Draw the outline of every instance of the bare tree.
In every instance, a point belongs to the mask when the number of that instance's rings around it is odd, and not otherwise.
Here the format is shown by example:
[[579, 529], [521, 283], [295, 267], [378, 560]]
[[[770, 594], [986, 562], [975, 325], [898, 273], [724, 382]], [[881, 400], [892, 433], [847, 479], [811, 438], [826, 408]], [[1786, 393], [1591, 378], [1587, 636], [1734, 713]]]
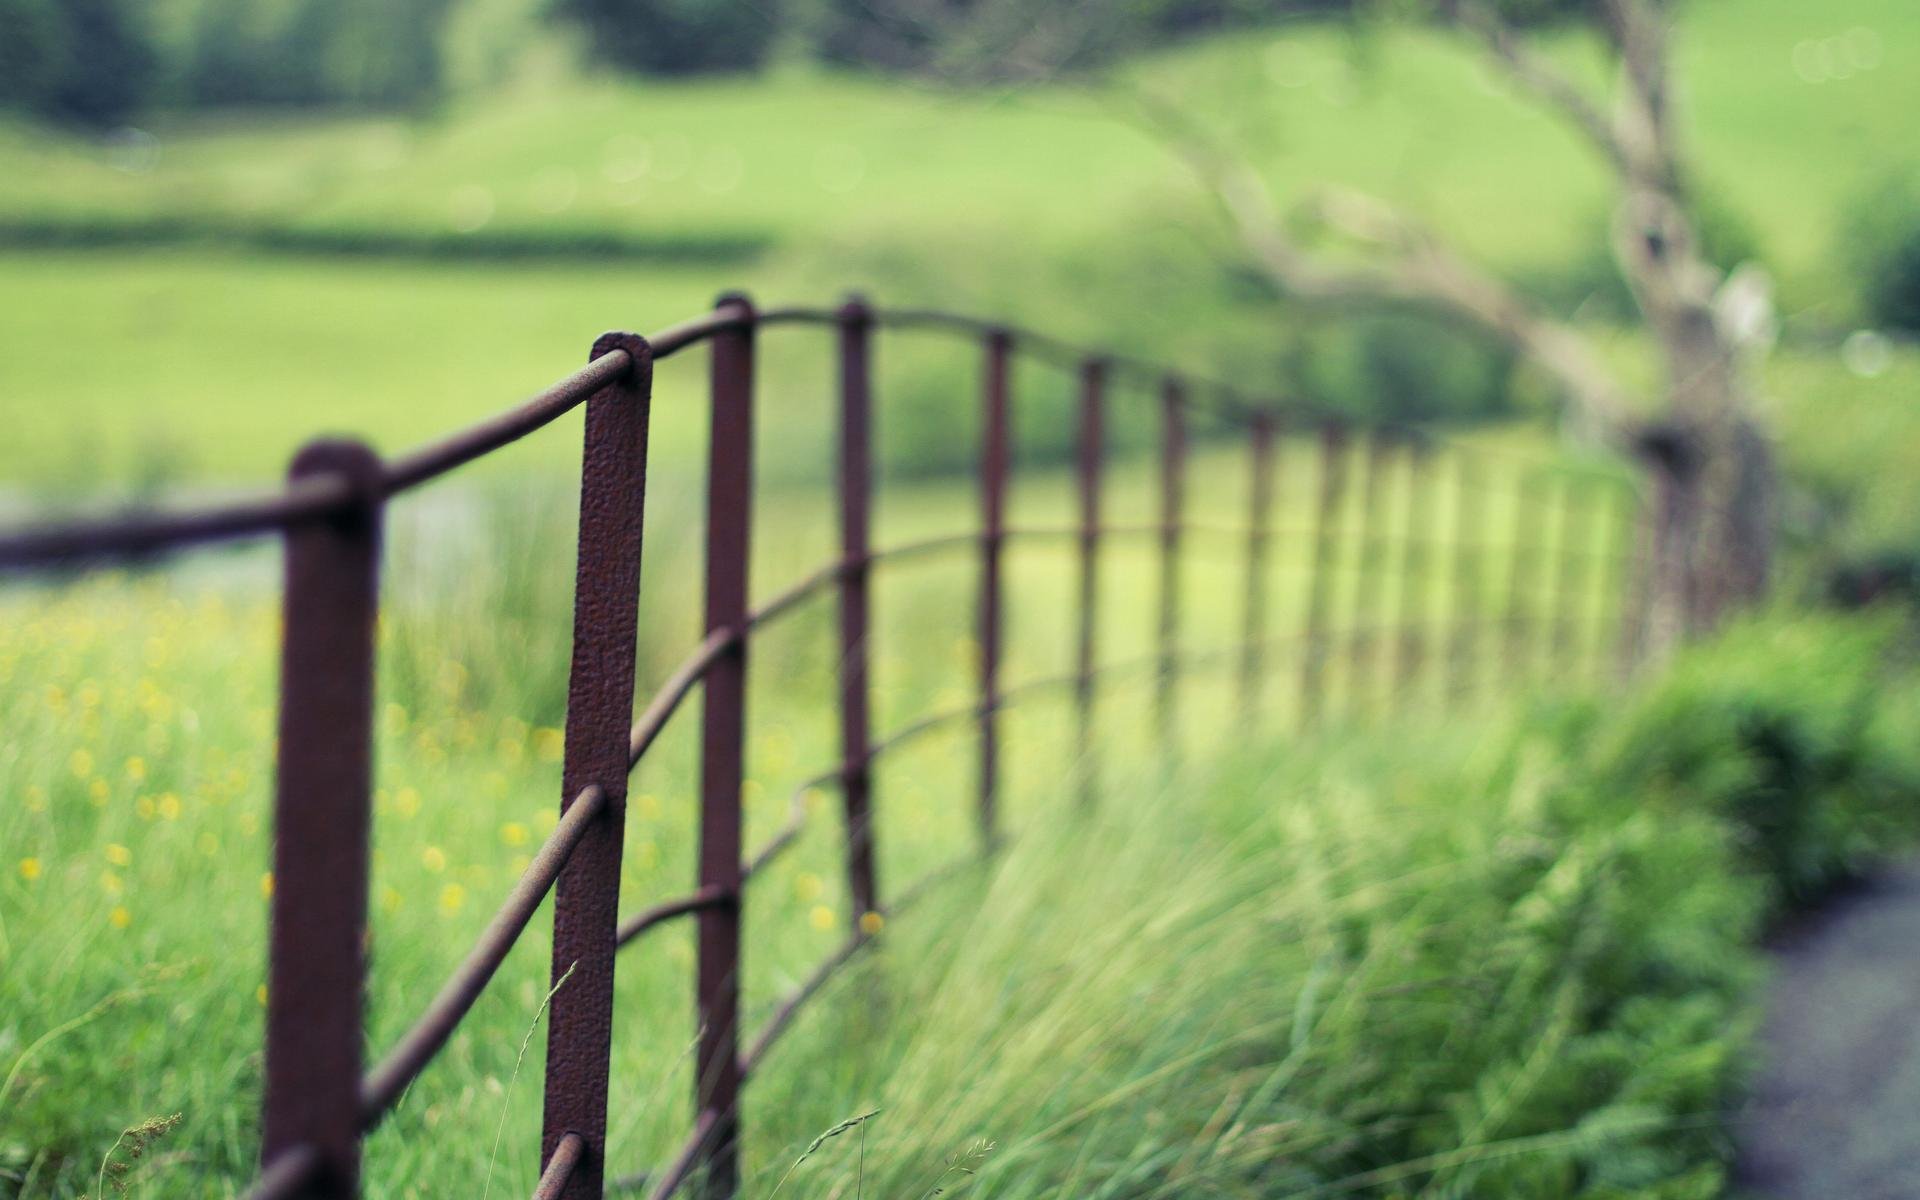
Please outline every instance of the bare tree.
[[1219, 203], [1249, 258], [1283, 293], [1305, 303], [1409, 303], [1463, 320], [1510, 346], [1554, 381], [1576, 420], [1644, 462], [1654, 483], [1649, 646], [1658, 653], [1762, 593], [1770, 567], [1775, 472], [1770, 444], [1756, 418], [1748, 360], [1770, 325], [1763, 276], [1740, 270], [1729, 280], [1702, 255], [1673, 108], [1670, 58], [1671, 0], [1596, 0], [1593, 22], [1617, 66], [1611, 97], [1598, 96], [1558, 69], [1484, 0], [1436, 0], [1435, 16], [1476, 42], [1519, 91], [1563, 119], [1608, 164], [1618, 185], [1612, 251], [1663, 358], [1663, 396], [1637, 402], [1604, 367], [1586, 337], [1446, 246], [1435, 232], [1377, 198], [1320, 188], [1284, 211], [1262, 176], [1176, 103], [1135, 90], [1131, 96], [1146, 124], [1190, 165]]

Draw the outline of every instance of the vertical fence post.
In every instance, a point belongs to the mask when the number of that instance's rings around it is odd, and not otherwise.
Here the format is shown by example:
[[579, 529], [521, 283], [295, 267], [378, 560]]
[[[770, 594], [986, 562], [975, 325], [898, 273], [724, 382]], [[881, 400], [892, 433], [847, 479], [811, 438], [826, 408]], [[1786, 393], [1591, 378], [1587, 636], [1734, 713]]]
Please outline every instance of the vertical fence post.
[[871, 311], [863, 298], [851, 297], [839, 313], [840, 391], [839, 494], [842, 559], [846, 566], [839, 585], [840, 707], [847, 869], [853, 927], [858, 930], [865, 914], [879, 910], [871, 812], [870, 694], [870, 511], [872, 488], [871, 409]]
[[709, 634], [726, 631], [735, 639], [709, 672], [703, 687], [699, 885], [720, 889], [729, 902], [699, 913], [697, 930], [697, 998], [699, 1029], [695, 1058], [697, 1111], [713, 1130], [701, 1152], [705, 1197], [724, 1200], [737, 1192], [740, 1070], [738, 1047], [741, 956], [742, 789], [747, 658], [747, 615], [752, 499], [755, 310], [746, 296], [727, 294], [716, 305], [737, 311], [740, 322], [714, 335], [711, 346], [705, 625]]
[[1583, 528], [1591, 532], [1589, 522], [1581, 520], [1586, 513], [1576, 502], [1576, 494], [1572, 482], [1563, 478], [1558, 480], [1554, 491], [1556, 526], [1554, 549], [1556, 571], [1552, 591], [1554, 620], [1551, 659], [1556, 678], [1571, 678], [1577, 663], [1579, 613], [1583, 597], [1579, 587], [1582, 575], [1591, 560], [1591, 545], [1581, 546], [1578, 535]]
[[1011, 334], [998, 328], [986, 336], [982, 398], [983, 424], [981, 447], [982, 563], [978, 609], [979, 663], [979, 762], [977, 819], [983, 850], [990, 852], [998, 845], [998, 745], [1000, 694], [999, 675], [1002, 635], [1002, 579], [1007, 481], [1011, 449], [1009, 403]]
[[1358, 521], [1352, 623], [1349, 638], [1349, 672], [1345, 708], [1350, 715], [1358, 715], [1380, 684], [1380, 652], [1383, 634], [1379, 627], [1382, 617], [1384, 542], [1381, 507], [1387, 452], [1386, 436], [1376, 428], [1366, 433], [1361, 460], [1360, 509]]
[[1258, 714], [1263, 696], [1262, 675], [1267, 612], [1267, 560], [1272, 502], [1272, 474], [1273, 420], [1267, 413], [1254, 414], [1249, 429], [1249, 522], [1246, 552], [1243, 619], [1243, 645], [1240, 666], [1240, 687], [1243, 716], [1250, 720]]
[[1649, 637], [1650, 614], [1658, 539], [1649, 507], [1637, 488], [1629, 503], [1628, 561], [1625, 565], [1617, 611], [1617, 678], [1623, 683], [1631, 678], [1644, 658]]
[[1473, 462], [1464, 454], [1455, 452], [1454, 499], [1452, 515], [1453, 567], [1453, 599], [1448, 609], [1453, 626], [1451, 644], [1449, 648], [1450, 668], [1446, 699], [1457, 699], [1474, 693], [1483, 674], [1478, 660], [1480, 625], [1485, 619], [1483, 542], [1485, 537], [1482, 497]]
[[1162, 749], [1170, 753], [1177, 749], [1178, 723], [1177, 696], [1180, 559], [1184, 498], [1185, 432], [1184, 387], [1178, 378], [1170, 376], [1164, 381], [1161, 394], [1162, 409], [1159, 598], [1155, 708], [1156, 730]]
[[603, 1194], [606, 1118], [613, 1022], [616, 934], [636, 656], [637, 617], [652, 354], [642, 337], [610, 332], [595, 342], [591, 358], [624, 350], [633, 365], [587, 401], [582, 467], [573, 638], [561, 791], [562, 813], [589, 788], [598, 787], [605, 798], [600, 814], [583, 835], [556, 881], [551, 985], [541, 1158], [543, 1165], [570, 1132], [584, 1141], [582, 1156], [559, 1195], [567, 1200], [595, 1200]]
[[1427, 446], [1417, 439], [1407, 442], [1405, 460], [1405, 492], [1402, 498], [1402, 536], [1395, 621], [1397, 637], [1394, 659], [1394, 707], [1403, 706], [1419, 679], [1426, 655], [1426, 630], [1433, 608], [1429, 551], [1437, 525], [1433, 497], [1427, 494], [1429, 479]]
[[1299, 709], [1301, 726], [1316, 725], [1324, 715], [1325, 670], [1328, 655], [1332, 573], [1346, 479], [1346, 428], [1337, 421], [1327, 421], [1320, 428], [1318, 485], [1307, 587], [1304, 639], [1301, 658]]
[[1098, 590], [1098, 555], [1100, 534], [1104, 399], [1106, 364], [1100, 359], [1089, 359], [1081, 367], [1078, 423], [1077, 474], [1079, 510], [1078, 636], [1075, 691], [1077, 755], [1080, 766], [1080, 797], [1083, 804], [1091, 804], [1097, 796], [1099, 778], [1093, 758], [1094, 700]]
[[349, 480], [356, 500], [342, 512], [290, 528], [286, 533], [273, 864], [274, 876], [266, 1031], [262, 1164], [305, 1146], [318, 1155], [319, 1168], [296, 1194], [304, 1200], [341, 1200], [358, 1195], [360, 1110], [372, 754], [374, 649], [382, 511], [382, 467], [372, 451], [354, 442], [323, 441], [310, 444], [293, 459], [289, 476], [296, 480], [330, 474]]
[[1535, 477], [1523, 467], [1516, 474], [1514, 488], [1514, 507], [1509, 562], [1507, 605], [1504, 620], [1505, 679], [1524, 687], [1532, 682], [1533, 668], [1532, 639], [1536, 631], [1535, 610], [1540, 597], [1529, 595], [1535, 565], [1540, 556], [1541, 504]]

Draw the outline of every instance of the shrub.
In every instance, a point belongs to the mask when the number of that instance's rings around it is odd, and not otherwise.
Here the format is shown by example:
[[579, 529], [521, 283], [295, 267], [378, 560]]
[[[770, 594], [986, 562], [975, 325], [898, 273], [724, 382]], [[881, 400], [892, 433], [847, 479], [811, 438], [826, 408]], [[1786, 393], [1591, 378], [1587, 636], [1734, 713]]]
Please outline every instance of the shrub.
[[1844, 227], [1842, 251], [1862, 280], [1862, 306], [1869, 319], [1883, 327], [1920, 333], [1920, 181], [1909, 172], [1883, 180], [1855, 202]]
[[767, 6], [747, 0], [556, 0], [554, 13], [583, 30], [588, 56], [607, 65], [648, 74], [677, 75], [750, 70], [763, 66], [780, 31], [780, 17]]

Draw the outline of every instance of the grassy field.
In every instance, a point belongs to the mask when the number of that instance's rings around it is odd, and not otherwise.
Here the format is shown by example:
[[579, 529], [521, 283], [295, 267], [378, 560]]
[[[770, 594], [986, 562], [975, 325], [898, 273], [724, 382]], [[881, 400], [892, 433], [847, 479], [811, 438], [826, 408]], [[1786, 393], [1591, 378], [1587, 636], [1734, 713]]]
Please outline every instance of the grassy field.
[[[750, 1195], [1236, 1196], [1716, 1196], [1723, 1178], [1717, 1114], [1730, 1093], [1760, 924], [1904, 830], [1887, 810], [1913, 790], [1914, 688], [1882, 671], [1906, 649], [1886, 628], [1776, 619], [1703, 654], [1651, 696], [1488, 717], [1432, 687], [1386, 735], [1291, 739], [1296, 660], [1277, 654], [1262, 724], [1242, 719], [1220, 672], [1187, 686], [1178, 770], [1154, 753], [1140, 691], [1110, 700], [1102, 815], [1083, 825], [1060, 813], [1079, 764], [1061, 761], [1059, 706], [1040, 704], [1011, 722], [1014, 818], [1031, 832], [1005, 864], [939, 891], [838, 994], [855, 1015], [804, 1020], [748, 1099]], [[10, 124], [0, 138], [0, 512], [267, 482], [313, 432], [348, 431], [392, 452], [498, 409], [573, 368], [602, 328], [656, 329], [743, 285], [768, 303], [827, 300], [855, 285], [896, 304], [938, 302], [1257, 381], [1279, 359], [1273, 308], [1221, 277], [1217, 235], [1190, 182], [1101, 98], [1060, 84], [981, 97], [796, 72], [753, 81], [643, 86], [542, 77], [413, 123], [375, 116], [153, 123], [158, 157]], [[0, 591], [0, 1197], [234, 1195], [254, 1161], [276, 568], [265, 551]], [[568, 629], [577, 422], [397, 506], [384, 590], [370, 1047], [387, 1046], [433, 991], [551, 823]], [[1415, 203], [1519, 280], [1578, 279], [1605, 201], [1602, 178], [1552, 122], [1505, 102], [1471, 59], [1418, 32], [1363, 39], [1308, 26], [1169, 52], [1131, 70], [1226, 118], [1278, 182], [1353, 181]], [[1685, 94], [1708, 185], [1752, 227], [1804, 327], [1845, 326], [1855, 301], [1834, 244], [1850, 198], [1901, 159], [1920, 23], [1896, 0], [1721, 0], [1688, 8]], [[369, 1146], [370, 1196], [515, 1193], [533, 1177], [547, 937], [539, 917], [471, 1021]], [[1791, 339], [1765, 368], [1794, 479], [1791, 532], [1826, 553], [1911, 545], [1914, 351], [1864, 378], [1815, 338]], [[764, 339], [755, 595], [767, 596], [830, 556], [830, 344], [819, 335], [774, 329]], [[882, 543], [971, 527], [976, 497], [949, 472], [972, 454], [974, 350], [902, 336], [881, 349]], [[698, 355], [659, 372], [642, 630], [643, 691], [695, 640], [704, 408]], [[657, 1162], [685, 1125], [690, 1027], [687, 931], [668, 930], [622, 963], [613, 1153], [620, 1170]], [[749, 840], [782, 820], [792, 786], [831, 759], [829, 609], [816, 606], [756, 645]], [[970, 695], [972, 562], [964, 557], [881, 580], [876, 655], [882, 729]], [[746, 983], [755, 1015], [834, 944], [845, 921], [831, 796], [817, 796], [808, 838], [754, 892]], [[970, 742], [933, 740], [886, 766], [881, 837], [890, 886], [969, 849]], [[676, 725], [638, 774], [623, 899], [634, 906], [683, 889], [692, 874], [692, 725]], [[1483, 616], [1506, 596], [1513, 472], [1621, 488], [1617, 467], [1570, 458], [1528, 423], [1464, 434], [1490, 455]], [[1016, 525], [1067, 521], [1070, 380], [1022, 367]], [[1016, 544], [1009, 682], [1066, 669], [1074, 581], [1062, 546]], [[1313, 475], [1305, 439], [1288, 439], [1280, 460], [1274, 630], [1300, 621]], [[1181, 595], [1190, 647], [1223, 647], [1240, 629], [1237, 545], [1195, 537]], [[1152, 645], [1151, 547], [1115, 543], [1103, 578], [1105, 649], [1119, 659]], [[1151, 398], [1118, 397], [1112, 519], [1152, 521]], [[1238, 522], [1245, 464], [1203, 429], [1191, 481], [1197, 518]], [[1797, 44], [1871, 29], [1881, 64], [1820, 84], [1794, 73]], [[1581, 670], [1512, 683], [1564, 696], [1605, 677], [1615, 611], [1592, 608]], [[177, 1111], [182, 1122], [131, 1161], [121, 1131]], [[1595, 588], [1617, 597], [1622, 525], [1602, 537]], [[1630, 374], [1652, 358], [1630, 331], [1595, 327]], [[1777, 861], [1778, 806], [1819, 817]], [[816, 1133], [881, 1109], [780, 1181]], [[1369, 716], [1364, 687], [1336, 661], [1338, 704]], [[1390, 490], [1392, 522], [1451, 519]], [[1342, 553], [1337, 605], [1347, 612], [1362, 559]], [[1758, 727], [1813, 760], [1781, 768]], [[1382, 604], [1406, 611], [1395, 565]]]

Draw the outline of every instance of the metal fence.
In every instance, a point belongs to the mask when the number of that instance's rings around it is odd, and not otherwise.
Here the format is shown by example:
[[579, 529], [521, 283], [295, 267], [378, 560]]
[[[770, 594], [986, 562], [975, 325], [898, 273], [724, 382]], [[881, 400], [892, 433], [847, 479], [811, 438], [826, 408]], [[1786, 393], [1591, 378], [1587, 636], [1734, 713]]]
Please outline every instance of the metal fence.
[[[255, 499], [0, 535], [0, 568], [82, 566], [211, 541], [279, 536], [285, 569], [261, 1171], [251, 1197], [356, 1196], [361, 1142], [447, 1042], [550, 891], [555, 899], [550, 1003], [539, 1197], [592, 1198], [623, 1182], [662, 1200], [690, 1184], [723, 1199], [739, 1187], [740, 1092], [805, 1003], [943, 871], [883, 893], [875, 859], [875, 760], [940, 728], [976, 728], [979, 855], [1002, 844], [1000, 714], [1019, 699], [1063, 692], [1076, 713], [1073, 753], [1086, 765], [1095, 751], [1096, 689], [1128, 671], [1152, 678], [1155, 727], [1171, 743], [1183, 674], [1206, 665], [1236, 671], [1240, 703], [1256, 707], [1277, 677], [1291, 683], [1302, 724], [1415, 693], [1456, 696], [1516, 679], [1633, 662], [1644, 605], [1632, 598], [1641, 559], [1607, 534], [1641, 525], [1631, 491], [1608, 479], [1567, 477], [1402, 427], [1358, 426], [1295, 406], [1257, 403], [1222, 385], [955, 314], [867, 307], [757, 309], [729, 294], [711, 312], [649, 337], [613, 332], [595, 341], [588, 366], [509, 412], [385, 462], [355, 441], [315, 441], [295, 456], [285, 488]], [[383, 514], [388, 501], [524, 437], [585, 405], [573, 645], [558, 823], [474, 947], [407, 1033], [369, 1072], [362, 1069], [376, 623]], [[800, 836], [806, 809], [751, 853], [741, 844], [745, 697], [751, 636], [816, 595], [837, 592], [840, 761], [804, 786], [838, 785], [852, 923], [841, 946], [777, 1006], [752, 1038], [740, 1038], [739, 969], [747, 885]], [[880, 329], [925, 328], [977, 343], [982, 359], [978, 528], [880, 549], [870, 539], [874, 467], [872, 347]], [[756, 335], [776, 324], [830, 327], [838, 337], [838, 558], [757, 608], [749, 599]], [[635, 715], [636, 642], [652, 376], [657, 363], [701, 345], [709, 347], [710, 445], [706, 488], [705, 637]], [[610, 1182], [604, 1153], [618, 953], [650, 930], [688, 916], [697, 921], [695, 1120], [676, 1158], [653, 1169]], [[877, 737], [870, 719], [870, 578], [879, 565], [940, 553], [978, 554], [977, 690], [970, 702]], [[628, 775], [697, 685], [703, 708], [697, 881], [692, 891], [622, 917], [617, 908]], [[1011, 365], [1023, 353], [1076, 372], [1077, 525], [1052, 530], [1008, 525], [1007, 501], [1013, 454]], [[1059, 677], [1002, 680], [1007, 544], [1043, 535], [1064, 538], [1077, 556], [1075, 667]], [[1269, 589], [1277, 442], [1310, 438], [1316, 471], [1302, 626], [1275, 635]], [[1097, 566], [1108, 539], [1135, 536], [1158, 545], [1156, 648], [1143, 661], [1101, 661]], [[1244, 565], [1243, 629], [1228, 652], [1182, 653], [1178, 578], [1189, 535], [1231, 537]], [[1158, 406], [1158, 521], [1130, 527], [1102, 520], [1108, 407], [1144, 397]], [[1248, 455], [1244, 524], [1201, 525], [1186, 511], [1190, 419], [1202, 413]], [[1397, 469], [1403, 513], [1386, 513], [1386, 477]], [[1492, 499], [1506, 503], [1511, 529], [1488, 529]], [[1082, 770], [1083, 799], [1093, 799], [1095, 771]]]

